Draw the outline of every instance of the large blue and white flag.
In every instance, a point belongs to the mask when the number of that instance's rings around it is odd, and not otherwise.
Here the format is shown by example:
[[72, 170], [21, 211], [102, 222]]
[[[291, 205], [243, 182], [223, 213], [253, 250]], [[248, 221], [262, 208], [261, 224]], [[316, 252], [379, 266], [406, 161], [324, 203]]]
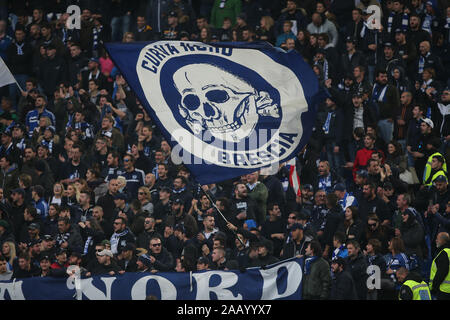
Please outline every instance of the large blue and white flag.
[[146, 110], [162, 131], [164, 136], [172, 147], [172, 160], [186, 165], [198, 182], [202, 184], [214, 183], [256, 171], [265, 167], [276, 167], [294, 157], [309, 140], [316, 115], [316, 106], [322, 96], [315, 74], [299, 54], [293, 51], [287, 53], [266, 43], [226, 43], [206, 44], [198, 42], [168, 41], [159, 41], [150, 43], [110, 43], [105, 45], [110, 56]]

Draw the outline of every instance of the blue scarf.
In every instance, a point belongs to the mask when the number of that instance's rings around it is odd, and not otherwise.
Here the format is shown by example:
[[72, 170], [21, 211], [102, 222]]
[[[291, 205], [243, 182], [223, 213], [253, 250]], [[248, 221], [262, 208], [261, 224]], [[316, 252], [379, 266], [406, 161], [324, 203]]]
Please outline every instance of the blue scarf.
[[98, 30], [97, 29], [95, 26], [93, 29], [93, 49], [96, 50], [98, 48], [99, 42], [98, 38], [101, 31], [102, 31], [103, 27], [104, 26], [100, 26]]
[[421, 54], [419, 58], [418, 73], [421, 74], [423, 73], [425, 62], [425, 58], [429, 56], [430, 54], [430, 52], [428, 52], [424, 58]]
[[328, 134], [329, 132], [330, 125], [331, 119], [334, 113], [334, 111], [329, 111], [327, 117], [327, 118], [322, 128], [325, 134]]
[[434, 18], [434, 17], [428, 14], [426, 14], [423, 20], [422, 29], [426, 31], [432, 35], [432, 29], [431, 31], [432, 22]]
[[376, 83], [373, 88], [372, 97], [372, 101], [375, 102], [385, 102], [386, 100], [386, 96], [387, 84], [383, 86], [382, 86], [377, 83]]
[[388, 27], [388, 33], [391, 33], [393, 21], [394, 17], [396, 13], [393, 11], [392, 11], [389, 16], [388, 19], [388, 23], [387, 21]]
[[407, 13], [403, 13], [402, 22], [402, 31], [404, 32], [408, 31], [409, 23], [409, 15]]
[[318, 256], [314, 256], [309, 258], [308, 257], [305, 261], [304, 272], [305, 275], [309, 275], [311, 271], [311, 264], [316, 261], [319, 257]]

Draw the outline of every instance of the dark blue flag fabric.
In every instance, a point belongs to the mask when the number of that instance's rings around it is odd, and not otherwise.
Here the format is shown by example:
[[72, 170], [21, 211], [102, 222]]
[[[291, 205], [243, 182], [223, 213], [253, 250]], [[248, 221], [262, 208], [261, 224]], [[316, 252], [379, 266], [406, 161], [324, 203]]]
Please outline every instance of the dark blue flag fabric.
[[309, 66], [296, 51], [286, 52], [265, 43], [224, 43], [206, 44], [198, 42], [168, 41], [158, 41], [149, 43], [107, 43], [106, 47], [111, 58], [172, 147], [172, 160], [177, 163], [184, 163], [199, 183], [207, 184], [221, 181], [270, 167], [275, 168], [292, 158], [305, 146], [311, 134], [316, 112], [316, 106], [323, 95], [319, 88], [317, 77]]
[[188, 273], [169, 272], [155, 273], [143, 272], [135, 273], [131, 272], [113, 276], [107, 275], [100, 275], [87, 278], [71, 276], [66, 278], [36, 277], [6, 281], [0, 281], [0, 300], [143, 300], [150, 296], [154, 296], [159, 300], [300, 300], [302, 296], [302, 284], [303, 274], [302, 270], [303, 258], [292, 258], [263, 268], [248, 268], [246, 272], [213, 270]]

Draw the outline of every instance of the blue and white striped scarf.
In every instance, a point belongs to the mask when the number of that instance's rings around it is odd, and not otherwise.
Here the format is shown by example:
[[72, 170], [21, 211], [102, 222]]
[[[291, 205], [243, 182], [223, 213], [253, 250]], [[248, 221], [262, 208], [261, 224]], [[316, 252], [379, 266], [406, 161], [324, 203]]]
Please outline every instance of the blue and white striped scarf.
[[421, 54], [419, 58], [418, 73], [421, 74], [423, 73], [425, 62], [425, 58], [429, 56], [430, 54], [430, 52], [428, 52], [424, 58]]

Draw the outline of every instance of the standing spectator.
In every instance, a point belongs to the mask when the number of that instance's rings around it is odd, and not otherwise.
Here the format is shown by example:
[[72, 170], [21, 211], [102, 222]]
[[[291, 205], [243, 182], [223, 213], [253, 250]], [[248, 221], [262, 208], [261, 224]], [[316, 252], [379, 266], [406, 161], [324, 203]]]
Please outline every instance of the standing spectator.
[[80, 234], [78, 230], [75, 226], [71, 224], [69, 218], [58, 218], [58, 233], [55, 240], [57, 244], [60, 248], [65, 249], [71, 252], [73, 251], [82, 252], [82, 239]]
[[295, 223], [289, 228], [290, 235], [289, 239], [286, 240], [283, 246], [281, 258], [283, 260], [294, 257], [302, 256], [306, 256], [306, 250], [309, 244], [313, 239], [313, 237], [304, 234], [304, 227], [299, 223]]
[[308, 244], [305, 252], [306, 254], [305, 264], [303, 270], [303, 291], [302, 298], [306, 300], [325, 300], [329, 298], [331, 283], [330, 267], [327, 261], [322, 256], [322, 250], [319, 242], [313, 241]]
[[[386, 262], [381, 250], [382, 250], [382, 245], [380, 241], [375, 238], [371, 238], [368, 242], [366, 246], [366, 250], [364, 251], [367, 261], [367, 267], [374, 266], [379, 268], [381, 272], [381, 277], [386, 278]], [[367, 300], [377, 300], [382, 292], [382, 289], [368, 289]]]
[[338, 33], [335, 25], [323, 15], [317, 12], [316, 12], [312, 14], [312, 19], [311, 17], [312, 22], [307, 25], [307, 30], [312, 34], [314, 34], [327, 33], [329, 37], [330, 41], [330, 43], [332, 43], [334, 47], [337, 47], [339, 36], [338, 38]]
[[350, 206], [345, 209], [345, 214], [344, 219], [337, 228], [337, 232], [343, 232], [346, 237], [344, 243], [350, 240], [354, 240], [360, 243], [362, 238], [364, 229], [362, 220], [358, 216], [358, 208], [354, 206]]
[[430, 283], [429, 283], [431, 294], [439, 300], [450, 300], [450, 269], [449, 265], [450, 249], [450, 238], [448, 233], [441, 232], [443, 233], [439, 233], [436, 239], [436, 246], [439, 251], [432, 263], [430, 277]]
[[331, 264], [331, 268], [334, 275], [330, 292], [330, 300], [357, 300], [358, 298], [354, 281], [351, 274], [345, 270], [346, 264], [345, 259], [341, 257], [337, 257], [336, 259], [332, 260]]
[[222, 27], [224, 18], [229, 17], [232, 21], [233, 26], [236, 22], [237, 17], [241, 12], [241, 0], [215, 0], [211, 12], [211, 17], [210, 22], [213, 27], [218, 29]]
[[175, 262], [172, 255], [166, 248], [162, 246], [162, 242], [160, 238], [156, 237], [150, 238], [150, 249], [149, 256], [151, 263], [151, 268], [152, 272], [164, 272], [173, 271], [175, 266]]
[[31, 258], [29, 254], [25, 252], [23, 252], [18, 255], [18, 265], [16, 269], [15, 267], [13, 273], [12, 278], [14, 279], [18, 279], [29, 278], [34, 276], [38, 276], [40, 272], [39, 267], [38, 267], [33, 264], [31, 264]]
[[248, 189], [248, 195], [249, 199], [252, 199], [255, 203], [255, 215], [256, 221], [260, 226], [266, 220], [267, 212], [267, 205], [268, 191], [265, 185], [259, 179], [259, 173], [258, 171], [246, 175], [246, 180], [247, 184], [246, 185]]
[[341, 207], [338, 202], [338, 198], [334, 193], [326, 194], [326, 206], [330, 212], [327, 213], [324, 225], [323, 234], [320, 238], [324, 248], [323, 253], [324, 258], [330, 258], [333, 245], [333, 237], [338, 227], [344, 218]]
[[93, 275], [103, 275], [105, 274], [114, 275], [118, 274], [121, 270], [113, 258], [113, 254], [111, 250], [105, 249], [101, 251], [96, 253], [98, 264], [94, 265], [94, 268], [90, 269], [88, 268], [89, 272], [85, 274], [88, 278], [89, 277]]
[[269, 204], [268, 207], [269, 219], [264, 222], [261, 227], [261, 232], [262, 236], [270, 240], [273, 244], [273, 255], [279, 258], [282, 247], [283, 247], [284, 237], [285, 224], [281, 217], [281, 212], [278, 204]]
[[134, 167], [135, 160], [132, 155], [126, 154], [123, 159], [125, 173], [123, 175], [126, 179], [126, 192], [129, 198], [130, 199], [134, 199], [138, 197], [138, 191], [140, 187], [144, 185], [145, 173], [141, 170]]
[[399, 300], [431, 300], [431, 294], [427, 284], [417, 273], [411, 272], [407, 269], [401, 266], [396, 272], [396, 276], [400, 284], [402, 284], [399, 291]]
[[379, 69], [378, 70], [375, 75], [376, 82], [373, 88], [371, 102], [377, 111], [378, 117], [378, 122], [377, 124], [380, 131], [380, 135], [385, 143], [387, 143], [392, 140], [393, 136], [395, 110], [399, 109], [399, 94], [397, 89], [391, 85], [388, 84], [387, 71]]
[[309, 22], [307, 17], [305, 15], [303, 9], [299, 7], [296, 1], [292, 0], [288, 0], [286, 3], [286, 8], [283, 9], [281, 14], [277, 21], [276, 26], [276, 33], [278, 34], [282, 33], [282, 28], [284, 28], [284, 24], [287, 20], [292, 22], [292, 30], [294, 34], [297, 34], [299, 30], [303, 29], [304, 30], [307, 26]]
[[367, 262], [360, 248], [360, 244], [354, 240], [350, 240], [347, 244], [348, 253], [347, 262], [347, 268], [351, 274], [355, 284], [358, 300], [366, 300], [367, 296], [367, 288], [366, 281], [368, 276], [367, 273]]
[[118, 254], [122, 249], [124, 247], [129, 243], [135, 243], [136, 240], [134, 235], [127, 226], [126, 220], [122, 217], [118, 217], [114, 219], [113, 227], [114, 225], [114, 233], [111, 237], [110, 241], [111, 243], [111, 252], [114, 254]]

